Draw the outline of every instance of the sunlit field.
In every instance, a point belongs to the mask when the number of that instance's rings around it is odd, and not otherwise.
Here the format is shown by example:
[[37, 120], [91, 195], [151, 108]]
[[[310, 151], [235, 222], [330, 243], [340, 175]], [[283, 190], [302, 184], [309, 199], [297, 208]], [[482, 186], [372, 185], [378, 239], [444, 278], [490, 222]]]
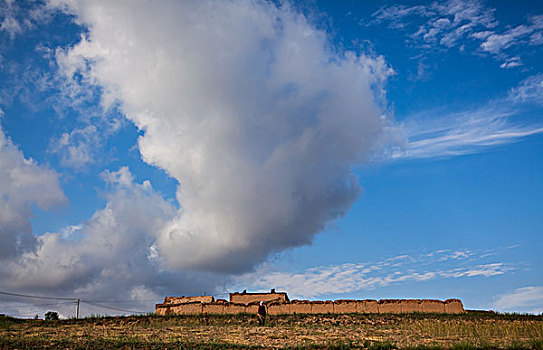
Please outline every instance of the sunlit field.
[[219, 349], [224, 348], [287, 349], [296, 348], [341, 349], [358, 348], [381, 349], [406, 349], [410, 348], [431, 349], [543, 349], [543, 316], [470, 312], [462, 315], [415, 314], [405, 315], [348, 314], [340, 315], [297, 315], [269, 316], [265, 326], [259, 326], [255, 315], [163, 316], [97, 317], [54, 321], [24, 320], [2, 317], [0, 324], [0, 349], [68, 348], [73, 349]]

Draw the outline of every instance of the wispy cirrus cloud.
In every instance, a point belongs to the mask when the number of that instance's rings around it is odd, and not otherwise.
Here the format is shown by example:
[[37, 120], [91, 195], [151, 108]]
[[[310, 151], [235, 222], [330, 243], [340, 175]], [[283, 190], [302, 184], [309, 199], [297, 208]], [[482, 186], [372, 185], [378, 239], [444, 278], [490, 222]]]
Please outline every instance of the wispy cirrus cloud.
[[526, 124], [516, 123], [511, 121], [516, 115], [515, 111], [499, 110], [491, 108], [485, 108], [478, 110], [441, 116], [434, 120], [412, 121], [404, 125], [404, 131], [406, 138], [405, 144], [390, 151], [388, 155], [390, 159], [409, 159], [457, 156], [475, 153], [486, 150], [490, 147], [515, 142], [525, 137], [543, 133], [543, 123], [535, 124]]
[[[16, 19], [12, 13], [12, 5], [5, 5], [2, 9], [5, 14], [0, 25], [0, 30], [8, 33], [11, 38], [16, 37], [14, 36], [23, 32], [23, 28], [21, 24]], [[8, 4], [10, 3], [5, 3]]]
[[26, 31], [35, 27], [37, 23], [42, 22], [50, 18], [50, 12], [39, 2], [22, 2], [10, 0], [0, 2], [0, 33], [5, 32], [12, 41], [17, 36], [22, 34]]
[[539, 105], [543, 104], [543, 74], [537, 74], [527, 78], [519, 83], [516, 87], [510, 89], [506, 95], [483, 106], [457, 112], [448, 112], [443, 109], [421, 113], [415, 116], [409, 116], [405, 122], [391, 128], [391, 133], [396, 137], [394, 145], [386, 150], [384, 158], [389, 160], [400, 159], [413, 159], [456, 156], [481, 152], [487, 150], [491, 147], [516, 142], [526, 137], [543, 133], [543, 122], [522, 117], [527, 114], [539, 111]]
[[513, 265], [502, 262], [489, 262], [485, 260], [489, 251], [477, 252], [466, 250], [450, 250], [446, 249], [417, 255], [400, 255], [375, 262], [359, 263], [348, 263], [336, 265], [319, 266], [300, 271], [282, 271], [271, 265], [263, 265], [254, 272], [243, 275], [235, 279], [233, 287], [238, 289], [267, 290], [271, 286], [283, 290], [287, 290], [293, 298], [315, 298], [323, 295], [338, 294], [348, 295], [360, 291], [369, 290], [394, 284], [423, 282], [438, 279], [488, 277], [500, 275], [516, 270]]
[[502, 29], [498, 29], [500, 23], [494, 17], [495, 9], [486, 6], [481, 0], [451, 0], [444, 2], [433, 2], [428, 5], [419, 5], [411, 6], [399, 5], [383, 6], [373, 14], [374, 19], [370, 24], [388, 23], [390, 28], [406, 30], [409, 43], [423, 49], [448, 49], [454, 47], [458, 47], [463, 50], [466, 42], [476, 43], [479, 47], [475, 52], [492, 54], [497, 60], [502, 61], [500, 67], [506, 69], [521, 66], [522, 62], [521, 57], [510, 50], [514, 47], [529, 46], [538, 46], [543, 44], [543, 15], [535, 15], [527, 17], [526, 23]]
[[519, 56], [516, 56], [508, 58], [500, 65], [500, 68], [504, 68], [507, 69], [517, 67], [523, 65], [521, 58]]
[[543, 105], [543, 73], [539, 73], [531, 76], [522, 81], [518, 86], [511, 89], [508, 96], [508, 99], [516, 103], [521, 103], [538, 104]]
[[[407, 6], [403, 5], [384, 6], [373, 14], [374, 20], [370, 23], [375, 24], [387, 22], [391, 28], [402, 28], [406, 30], [416, 27], [417, 29], [409, 35], [410, 40], [417, 45], [428, 48], [435, 46], [454, 47], [461, 39], [466, 38], [478, 28], [484, 28], [488, 29], [496, 27], [498, 23], [494, 17], [494, 10], [485, 7], [481, 1], [473, 0], [451, 0], [444, 2], [433, 2], [428, 5]], [[416, 24], [422, 17], [426, 22], [421, 25]]]
[[510, 47], [520, 45], [539, 45], [543, 44], [542, 32], [543, 28], [543, 15], [542, 15], [528, 17], [528, 23], [516, 26], [502, 33], [492, 32], [493, 31], [478, 32], [473, 34], [473, 37], [484, 40], [481, 44], [481, 49], [492, 54], [499, 54]]

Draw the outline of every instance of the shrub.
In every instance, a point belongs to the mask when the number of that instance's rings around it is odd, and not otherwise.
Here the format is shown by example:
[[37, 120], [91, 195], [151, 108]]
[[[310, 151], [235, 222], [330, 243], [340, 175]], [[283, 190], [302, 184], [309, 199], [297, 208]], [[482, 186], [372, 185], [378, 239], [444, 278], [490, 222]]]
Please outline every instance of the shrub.
[[48, 311], [45, 315], [45, 320], [49, 321], [52, 320], [58, 320], [59, 318], [59, 316], [57, 312], [52, 311]]

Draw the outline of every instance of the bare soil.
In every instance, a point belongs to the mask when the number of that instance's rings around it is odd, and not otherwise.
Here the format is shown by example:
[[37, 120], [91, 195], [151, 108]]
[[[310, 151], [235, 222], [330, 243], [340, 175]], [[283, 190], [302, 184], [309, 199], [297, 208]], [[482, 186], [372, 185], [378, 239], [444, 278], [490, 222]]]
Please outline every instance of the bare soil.
[[425, 314], [391, 315], [368, 314], [318, 315], [296, 315], [268, 316], [266, 325], [259, 327], [256, 315], [209, 315], [207, 319], [202, 316], [155, 316], [103, 317], [54, 321], [22, 320], [5, 317], [0, 317], [0, 349], [33, 349], [52, 348], [75, 349], [177, 349], [259, 348], [270, 349], [308, 348], [339, 349], [360, 348], [379, 349], [405, 349], [409, 348], [430, 349], [543, 349], [543, 316], [478, 313], [471, 313], [460, 315]]

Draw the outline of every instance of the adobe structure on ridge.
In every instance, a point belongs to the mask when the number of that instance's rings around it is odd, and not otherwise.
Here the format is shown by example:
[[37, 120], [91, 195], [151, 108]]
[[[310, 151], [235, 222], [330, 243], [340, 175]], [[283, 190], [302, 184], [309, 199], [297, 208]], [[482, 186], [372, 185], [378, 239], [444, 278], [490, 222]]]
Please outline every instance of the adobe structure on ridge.
[[260, 302], [265, 302], [269, 315], [290, 314], [331, 314], [364, 313], [394, 314], [407, 313], [433, 313], [454, 314], [465, 313], [461, 300], [457, 299], [438, 300], [432, 299], [387, 299], [375, 300], [371, 299], [357, 300], [312, 301], [306, 300], [290, 300], [286, 292], [277, 292], [273, 289], [267, 293], [248, 293], [248, 291], [229, 293], [230, 300], [216, 299], [212, 296], [166, 297], [164, 302], [155, 306], [155, 315], [210, 314], [241, 314], [245, 313], [256, 314]]

